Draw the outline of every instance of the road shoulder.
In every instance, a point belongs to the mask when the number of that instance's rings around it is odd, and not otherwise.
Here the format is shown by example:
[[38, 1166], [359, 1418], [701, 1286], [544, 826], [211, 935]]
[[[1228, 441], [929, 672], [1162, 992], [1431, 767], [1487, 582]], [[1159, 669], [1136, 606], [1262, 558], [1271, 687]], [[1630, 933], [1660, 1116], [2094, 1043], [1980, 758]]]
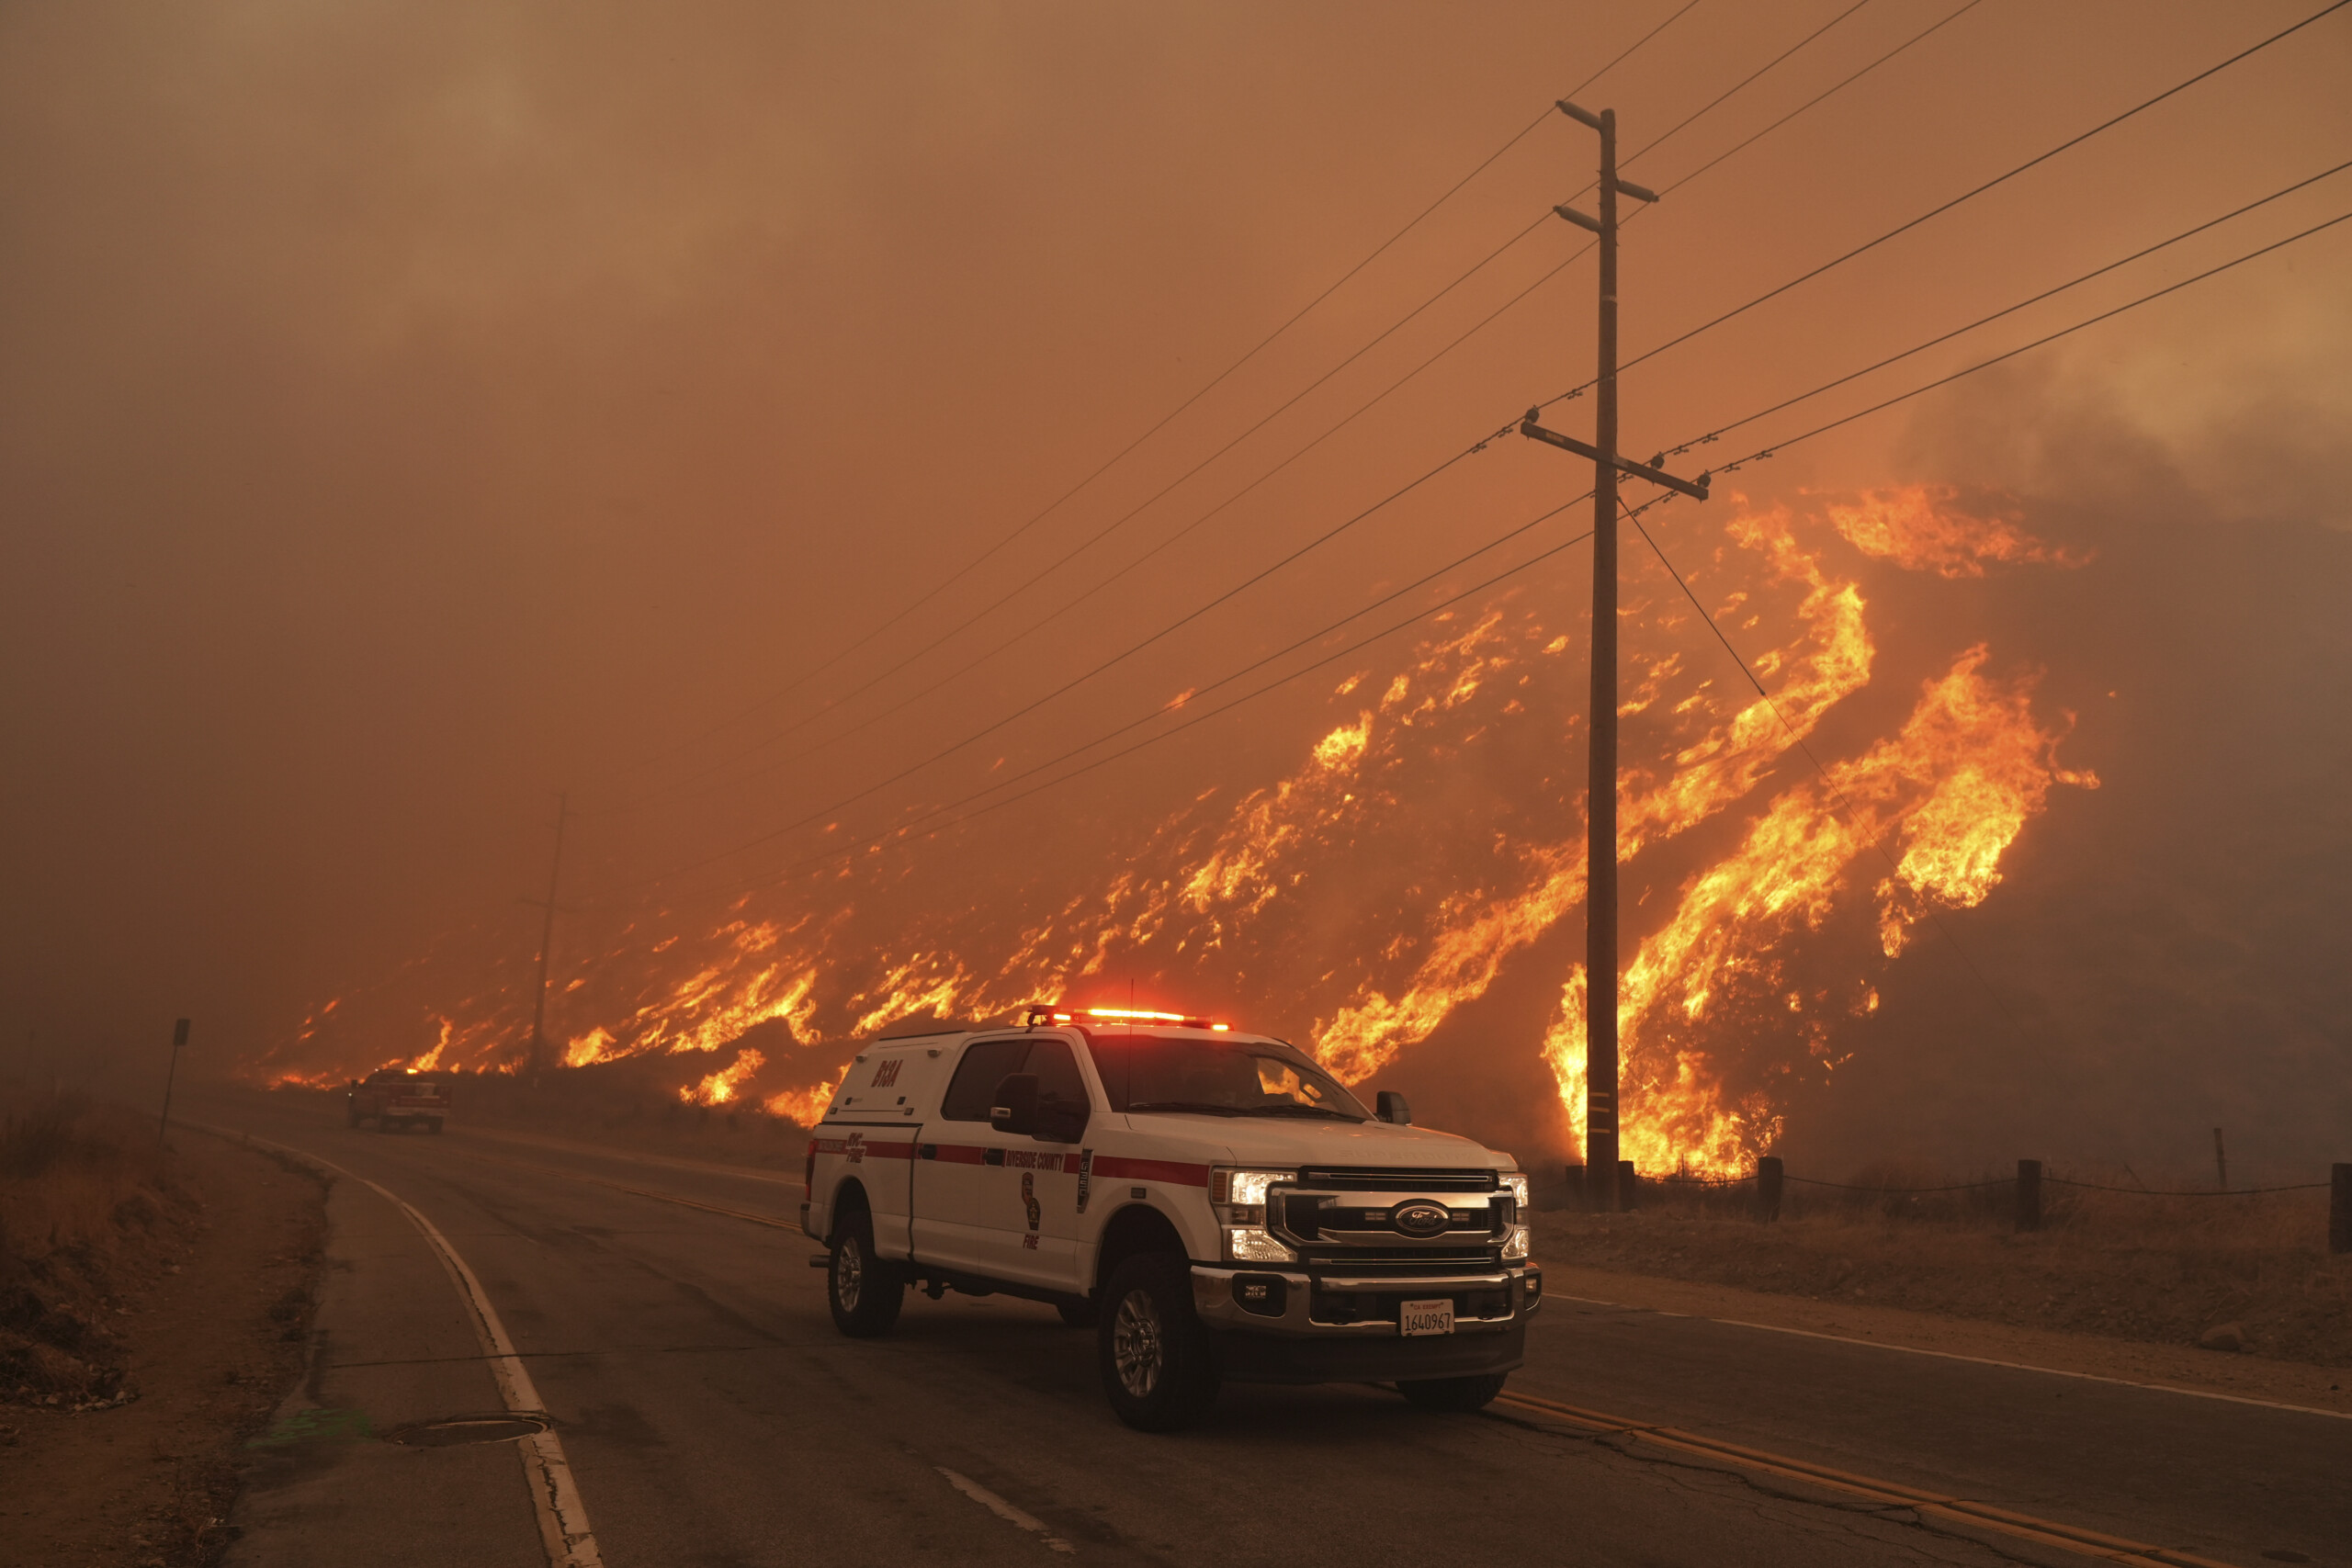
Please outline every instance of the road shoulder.
[[2352, 1414], [2352, 1375], [2345, 1370], [2138, 1341], [2106, 1338], [1871, 1304], [1755, 1292], [1729, 1286], [1544, 1262], [1545, 1294], [1656, 1312], [1706, 1318], [2148, 1385]]
[[511, 1439], [438, 1446], [397, 1440], [426, 1424], [503, 1414], [500, 1393], [447, 1269], [406, 1215], [363, 1183], [337, 1178], [328, 1197], [327, 1268], [303, 1380], [246, 1450], [245, 1490], [233, 1517], [243, 1535], [224, 1561], [232, 1568], [300, 1568], [328, 1561], [345, 1566], [459, 1561], [490, 1568], [535, 1568], [545, 1561], [520, 1456]]

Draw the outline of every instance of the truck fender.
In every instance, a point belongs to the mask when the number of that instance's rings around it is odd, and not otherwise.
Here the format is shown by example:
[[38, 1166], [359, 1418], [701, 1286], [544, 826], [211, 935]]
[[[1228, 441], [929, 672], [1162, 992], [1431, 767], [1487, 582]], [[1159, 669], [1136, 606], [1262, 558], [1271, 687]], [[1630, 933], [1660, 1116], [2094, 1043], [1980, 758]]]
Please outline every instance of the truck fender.
[[1109, 1214], [1100, 1235], [1091, 1284], [1091, 1293], [1098, 1297], [1111, 1277], [1127, 1258], [1144, 1252], [1166, 1252], [1182, 1259], [1188, 1255], [1182, 1235], [1170, 1219], [1147, 1201], [1131, 1201]]
[[861, 1180], [855, 1177], [844, 1177], [832, 1188], [824, 1210], [823, 1239], [830, 1246], [837, 1234], [841, 1218], [854, 1207], [871, 1213], [871, 1201]]

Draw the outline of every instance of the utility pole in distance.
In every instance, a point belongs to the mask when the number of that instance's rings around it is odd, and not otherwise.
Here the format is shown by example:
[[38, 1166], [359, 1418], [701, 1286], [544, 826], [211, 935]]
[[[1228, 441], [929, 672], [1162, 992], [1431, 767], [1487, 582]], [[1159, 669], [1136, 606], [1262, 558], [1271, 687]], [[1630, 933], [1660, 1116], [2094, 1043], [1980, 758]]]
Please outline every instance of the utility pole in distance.
[[159, 1145], [167, 1137], [169, 1112], [179, 1050], [185, 1047], [189, 1035], [191, 1021], [187, 1017], [175, 1020], [172, 1054], [167, 1070], [166, 1089], [159, 1125]]
[[1617, 177], [1614, 110], [1589, 112], [1563, 98], [1556, 104], [1563, 113], [1600, 133], [1599, 220], [1562, 204], [1554, 209], [1561, 218], [1597, 235], [1600, 252], [1598, 338], [1594, 442], [1590, 446], [1539, 425], [1540, 408], [1528, 411], [1521, 434], [1588, 457], [1595, 462], [1588, 822], [1587, 1015], [1588, 1048], [1587, 1199], [1591, 1207], [1621, 1208], [1618, 1005], [1617, 723], [1618, 474], [1620, 469], [1702, 501], [1708, 496], [1708, 475], [1690, 482], [1618, 456], [1617, 343], [1617, 197], [1620, 193], [1654, 203], [1657, 194]]
[[559, 812], [548, 893], [544, 901], [524, 899], [525, 904], [536, 904], [544, 909], [542, 937], [537, 954], [534, 1012], [527, 1068], [527, 1078], [536, 1083], [545, 1071], [547, 1055], [544, 1036], [544, 1017], [553, 921], [558, 906], [557, 898], [561, 856], [568, 817], [568, 792], [559, 793]]

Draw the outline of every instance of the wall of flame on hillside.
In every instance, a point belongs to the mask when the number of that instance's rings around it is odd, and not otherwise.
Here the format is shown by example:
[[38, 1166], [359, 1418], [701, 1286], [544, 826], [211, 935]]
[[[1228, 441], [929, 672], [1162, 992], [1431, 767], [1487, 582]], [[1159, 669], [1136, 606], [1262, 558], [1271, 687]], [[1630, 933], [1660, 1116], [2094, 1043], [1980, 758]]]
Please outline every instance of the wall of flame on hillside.
[[[1581, 617], [1556, 585], [1534, 583], [1442, 620], [1417, 647], [1333, 683], [1324, 724], [1300, 739], [1295, 772], [1250, 790], [1205, 776], [1189, 806], [1141, 829], [1107, 874], [1089, 881], [1083, 866], [1006, 869], [1006, 895], [974, 911], [941, 911], [880, 866], [742, 898], [719, 919], [646, 908], [561, 970], [549, 1008], [569, 1066], [660, 1052], [680, 1062], [682, 1098], [705, 1104], [750, 1103], [806, 1122], [822, 1108], [854, 1038], [910, 1013], [986, 1018], [1037, 998], [1230, 999], [1245, 1025], [1292, 1030], [1347, 1080], [1363, 1081], [1417, 1045], [1583, 907]], [[1723, 525], [1687, 509], [1650, 523], [1681, 558], [1690, 587], [1771, 694], [1752, 689], [1675, 584], [1627, 540], [1620, 858], [1673, 895], [1629, 913], [1621, 1021], [1627, 1156], [1645, 1168], [1737, 1169], [1774, 1143], [1793, 1085], [1835, 1073], [1842, 1022], [1877, 1007], [1872, 976], [1903, 957], [1923, 923], [1995, 896], [2004, 856], [2057, 788], [2098, 784], [2057, 761], [2071, 716], [2036, 711], [2035, 677], [1981, 644], [1952, 646], [1910, 695], [1900, 725], [1867, 744], [1824, 750], [1823, 726], [1871, 683], [1879, 657], [1857, 568], [1868, 561], [1950, 580], [2083, 564], [2033, 536], [2011, 508], [1916, 486], [1758, 507], [1735, 501]], [[529, 1020], [527, 972], [513, 963], [466, 999], [424, 1008], [432, 1035], [402, 1058], [431, 1066], [508, 1061]], [[1556, 976], [1551, 1019], [1511, 1048], [1541, 1055], [1559, 1093], [1564, 1143], [1581, 1138], [1585, 976], [1573, 966]], [[314, 1061], [338, 1016], [322, 1010], [271, 1066]]]

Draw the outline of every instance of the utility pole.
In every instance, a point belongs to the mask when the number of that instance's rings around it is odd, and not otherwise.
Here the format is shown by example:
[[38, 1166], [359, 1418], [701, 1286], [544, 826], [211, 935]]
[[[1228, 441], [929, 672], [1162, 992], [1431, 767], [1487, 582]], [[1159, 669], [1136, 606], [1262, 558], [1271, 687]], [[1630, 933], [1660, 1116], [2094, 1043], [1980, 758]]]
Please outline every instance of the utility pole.
[[1563, 98], [1556, 107], [1600, 135], [1599, 220], [1562, 204], [1554, 209], [1561, 218], [1599, 236], [1599, 309], [1594, 442], [1589, 445], [1542, 427], [1532, 408], [1521, 426], [1521, 434], [1590, 458], [1595, 463], [1588, 804], [1587, 1018], [1587, 1196], [1594, 1208], [1619, 1209], [1619, 1017], [1617, 798], [1618, 472], [1622, 470], [1702, 501], [1708, 497], [1708, 475], [1690, 482], [1618, 456], [1617, 321], [1618, 194], [1654, 203], [1657, 194], [1617, 177], [1614, 110], [1591, 113]]
[[538, 904], [544, 910], [542, 936], [537, 957], [534, 1011], [527, 1073], [530, 1081], [537, 1082], [545, 1071], [547, 1056], [544, 1035], [544, 1018], [553, 922], [558, 905], [557, 896], [566, 825], [568, 820], [568, 792], [559, 793], [559, 811], [548, 892], [544, 901], [522, 900], [527, 904]]
[[172, 1054], [167, 1069], [166, 1088], [159, 1124], [159, 1145], [167, 1137], [170, 1107], [178, 1055], [187, 1042], [192, 1022], [187, 1017], [175, 1020]]

